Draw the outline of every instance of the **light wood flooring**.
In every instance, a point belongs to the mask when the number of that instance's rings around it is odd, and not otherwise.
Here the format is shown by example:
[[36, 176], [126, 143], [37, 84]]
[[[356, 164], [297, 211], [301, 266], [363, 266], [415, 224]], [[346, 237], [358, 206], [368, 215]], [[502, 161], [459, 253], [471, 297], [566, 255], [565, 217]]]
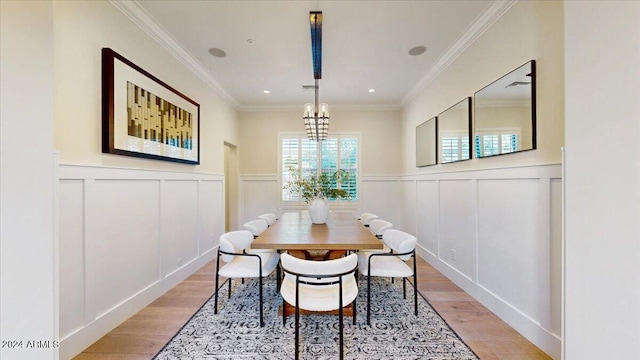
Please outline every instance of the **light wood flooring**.
[[[86, 349], [74, 359], [81, 360], [136, 360], [151, 359], [172, 337], [212, 294], [215, 284], [215, 259], [110, 332]], [[436, 310], [482, 360], [498, 359], [513, 360], [536, 359], [551, 359], [547, 355], [488, 310], [425, 261], [418, 258], [418, 288]]]

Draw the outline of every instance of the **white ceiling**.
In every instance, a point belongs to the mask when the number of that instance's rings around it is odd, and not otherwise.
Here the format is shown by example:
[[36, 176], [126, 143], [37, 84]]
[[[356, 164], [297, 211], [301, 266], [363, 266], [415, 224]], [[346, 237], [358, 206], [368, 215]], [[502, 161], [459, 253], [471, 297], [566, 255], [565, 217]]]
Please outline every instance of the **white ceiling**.
[[[241, 110], [280, 108], [302, 109], [303, 104], [314, 100], [313, 90], [302, 90], [302, 85], [313, 85], [309, 11], [323, 11], [322, 78], [319, 83], [320, 102], [328, 102], [332, 109], [378, 107], [398, 108], [451, 60], [498, 16], [505, 11], [510, 1], [477, 0], [431, 1], [198, 1], [139, 0], [128, 4], [114, 4], [136, 21], [236, 107]], [[428, 51], [418, 56], [408, 56], [408, 50], [416, 46], [426, 46]], [[207, 50], [213, 47], [223, 49], [227, 55], [223, 58], [212, 57]]]

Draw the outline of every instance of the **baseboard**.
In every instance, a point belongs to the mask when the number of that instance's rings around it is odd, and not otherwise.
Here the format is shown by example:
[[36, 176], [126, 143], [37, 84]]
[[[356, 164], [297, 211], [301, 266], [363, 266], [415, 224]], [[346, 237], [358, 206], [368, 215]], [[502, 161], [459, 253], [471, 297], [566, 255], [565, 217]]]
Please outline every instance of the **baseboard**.
[[139, 292], [93, 321], [61, 340], [60, 345], [60, 359], [70, 359], [77, 355], [126, 320], [201, 268], [203, 266], [215, 258], [217, 247], [215, 247], [153, 284]]
[[539, 324], [505, 301], [483, 287], [436, 257], [433, 253], [418, 245], [416, 249], [417, 254], [439, 271], [455, 284], [461, 288], [489, 310], [522, 335], [554, 359], [561, 359], [561, 339], [556, 335], [550, 332]]

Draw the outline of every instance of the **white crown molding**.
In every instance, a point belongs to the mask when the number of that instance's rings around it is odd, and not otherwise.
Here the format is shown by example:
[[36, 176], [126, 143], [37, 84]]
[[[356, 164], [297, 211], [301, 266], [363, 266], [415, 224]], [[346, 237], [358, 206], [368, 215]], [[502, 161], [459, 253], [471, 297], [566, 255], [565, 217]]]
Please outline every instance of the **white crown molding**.
[[[402, 109], [401, 105], [389, 104], [356, 105], [335, 105], [329, 104], [329, 108], [330, 112], [339, 111], [339, 112], [362, 111], [398, 111]], [[242, 106], [237, 109], [241, 112], [274, 112], [278, 111], [283, 112], [299, 112], [302, 114], [303, 107], [301, 103], [300, 105], [262, 106]]]
[[403, 108], [411, 101], [435, 79], [441, 73], [450, 65], [481, 35], [489, 28], [519, 0], [497, 0], [490, 4], [486, 9], [449, 48], [424, 75], [420, 81], [402, 100], [400, 104]]
[[119, 10], [149, 35], [189, 69], [215, 92], [237, 110], [240, 106], [238, 101], [184, 48], [159, 24], [153, 18], [136, 0], [108, 0], [112, 5]]

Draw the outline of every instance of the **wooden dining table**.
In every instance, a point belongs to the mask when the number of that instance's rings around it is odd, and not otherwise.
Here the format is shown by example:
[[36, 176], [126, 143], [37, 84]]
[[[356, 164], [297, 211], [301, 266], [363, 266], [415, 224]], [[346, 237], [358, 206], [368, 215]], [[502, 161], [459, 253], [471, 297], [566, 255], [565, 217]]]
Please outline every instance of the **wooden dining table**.
[[250, 246], [255, 249], [296, 250], [304, 251], [331, 250], [342, 250], [383, 249], [383, 243], [350, 212], [331, 211], [325, 224], [313, 224], [307, 210], [295, 212], [285, 212], [278, 220], [255, 239]]

